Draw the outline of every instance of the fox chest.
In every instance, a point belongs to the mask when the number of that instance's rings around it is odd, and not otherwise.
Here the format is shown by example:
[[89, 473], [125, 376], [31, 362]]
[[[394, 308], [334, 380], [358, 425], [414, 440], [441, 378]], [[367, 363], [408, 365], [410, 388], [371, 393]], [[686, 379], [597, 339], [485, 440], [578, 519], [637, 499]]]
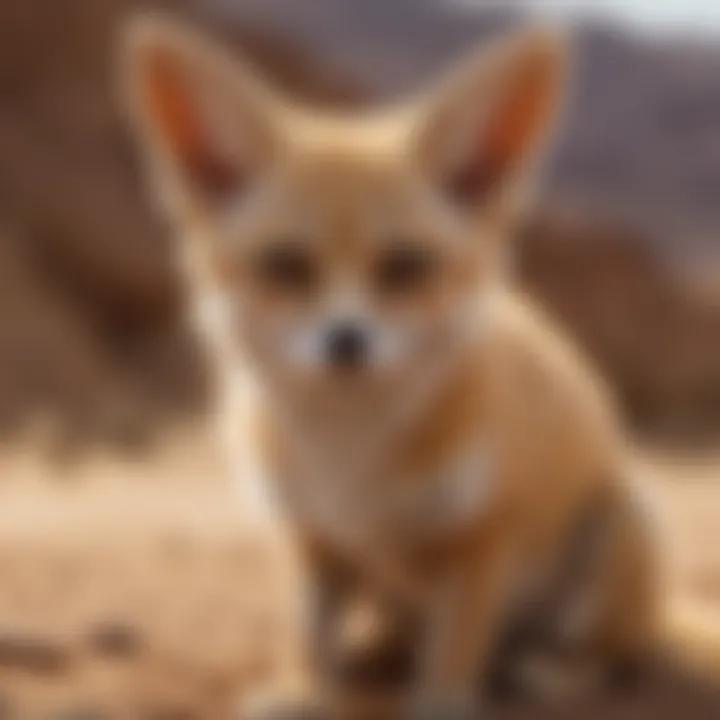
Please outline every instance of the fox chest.
[[491, 453], [483, 446], [459, 453], [436, 467], [410, 477], [402, 477], [390, 471], [368, 476], [354, 476], [352, 469], [340, 463], [318, 468], [314, 471], [299, 470], [284, 484], [286, 500], [291, 514], [318, 535], [335, 544], [347, 546], [381, 542], [390, 543], [453, 532], [482, 517], [491, 505], [495, 487], [496, 471]]

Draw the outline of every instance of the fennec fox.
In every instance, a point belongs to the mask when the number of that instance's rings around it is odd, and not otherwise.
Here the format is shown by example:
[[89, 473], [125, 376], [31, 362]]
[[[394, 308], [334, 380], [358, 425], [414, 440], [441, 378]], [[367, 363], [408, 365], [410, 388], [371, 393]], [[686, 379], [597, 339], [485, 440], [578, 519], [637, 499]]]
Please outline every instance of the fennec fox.
[[295, 106], [238, 59], [167, 19], [143, 17], [130, 25], [125, 50], [129, 102], [162, 206], [181, 234], [190, 283], [198, 299], [216, 310], [207, 332], [219, 366], [236, 391], [231, 440], [250, 468], [273, 488], [296, 534], [323, 609], [317, 626], [325, 626], [343, 596], [343, 577], [354, 572], [417, 626], [417, 678], [403, 711], [408, 717], [465, 718], [479, 702], [475, 679], [487, 680], [498, 644], [510, 626], [551, 599], [579, 527], [601, 507], [602, 539], [577, 588], [553, 608], [558, 636], [565, 634], [596, 663], [637, 662], [664, 640], [666, 627], [652, 544], [641, 509], [627, 482], [630, 472], [624, 438], [605, 390], [579, 354], [536, 309], [510, 288], [506, 275], [509, 236], [527, 194], [562, 95], [565, 50], [559, 37], [547, 31], [521, 31], [471, 55], [428, 91], [384, 111], [359, 115], [319, 114]]

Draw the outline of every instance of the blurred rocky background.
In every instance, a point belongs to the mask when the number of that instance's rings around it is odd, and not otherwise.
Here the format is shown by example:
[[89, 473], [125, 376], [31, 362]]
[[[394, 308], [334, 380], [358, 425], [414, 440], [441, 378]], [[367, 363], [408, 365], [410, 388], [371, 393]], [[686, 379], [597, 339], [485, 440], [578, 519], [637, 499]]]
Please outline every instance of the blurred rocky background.
[[[119, 107], [114, 49], [119, 26], [132, 9], [151, 4], [126, 0], [4, 0], [0, 5], [0, 423], [3, 434], [39, 426], [73, 438], [93, 432], [134, 443], [167, 420], [202, 408], [207, 388], [201, 356], [184, 327], [182, 287], [173, 267], [170, 238], [146, 202], [136, 156]], [[645, 427], [702, 430], [720, 426], [720, 49], [711, 42], [672, 33], [652, 36], [605, 22], [586, 20], [575, 28], [577, 74], [563, 138], [550, 168], [547, 187], [523, 234], [518, 266], [526, 286], [579, 336], [617, 387], [633, 417]], [[467, 47], [524, 16], [512, 3], [490, 11], [477, 2], [410, 0], [174, 0], [163, 7], [191, 17], [242, 48], [284, 87], [316, 102], [366, 104], [412, 88]]]

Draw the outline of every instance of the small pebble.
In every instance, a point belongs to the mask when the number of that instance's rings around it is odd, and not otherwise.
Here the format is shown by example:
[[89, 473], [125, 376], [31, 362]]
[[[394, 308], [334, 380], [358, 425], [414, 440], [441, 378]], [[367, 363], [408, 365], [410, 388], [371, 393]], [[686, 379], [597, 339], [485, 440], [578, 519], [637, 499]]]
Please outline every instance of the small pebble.
[[91, 647], [95, 652], [105, 657], [121, 659], [135, 657], [141, 651], [144, 639], [143, 634], [139, 627], [128, 622], [112, 620], [98, 622], [88, 631], [88, 640]]

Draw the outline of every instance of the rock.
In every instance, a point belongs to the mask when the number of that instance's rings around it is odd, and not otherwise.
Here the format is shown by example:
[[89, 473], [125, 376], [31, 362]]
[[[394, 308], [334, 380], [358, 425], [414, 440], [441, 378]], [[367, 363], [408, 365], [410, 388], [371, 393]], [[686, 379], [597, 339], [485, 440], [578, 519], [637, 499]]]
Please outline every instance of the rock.
[[720, 305], [697, 301], [693, 285], [673, 276], [641, 237], [628, 237], [628, 231], [607, 223], [571, 220], [545, 217], [528, 226], [521, 244], [518, 267], [523, 282], [565, 327], [570, 329], [616, 387], [628, 411], [643, 424], [657, 425], [674, 424], [676, 429], [701, 425], [716, 426], [720, 418], [718, 403], [720, 396]]
[[0, 666], [17, 670], [24, 670], [35, 674], [48, 675], [62, 673], [68, 670], [72, 662], [72, 653], [68, 646], [59, 639], [44, 634], [18, 631], [5, 631], [0, 633]]

